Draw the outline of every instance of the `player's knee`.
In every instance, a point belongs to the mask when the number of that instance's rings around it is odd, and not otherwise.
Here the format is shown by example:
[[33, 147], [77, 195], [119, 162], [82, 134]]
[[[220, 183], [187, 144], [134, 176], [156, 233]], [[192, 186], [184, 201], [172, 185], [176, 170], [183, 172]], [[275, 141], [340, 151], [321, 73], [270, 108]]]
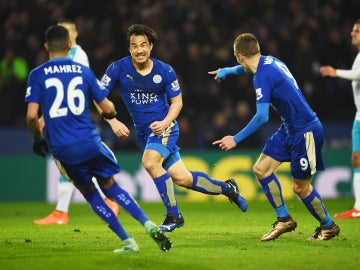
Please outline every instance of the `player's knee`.
[[259, 164], [255, 163], [252, 169], [253, 169], [253, 172], [258, 179], [262, 179], [265, 178], [264, 174], [265, 172], [261, 166]]
[[112, 177], [105, 179], [101, 178], [97, 178], [97, 181], [99, 185], [102, 190], [105, 189], [107, 189], [113, 185], [115, 181], [114, 177], [112, 175]]
[[293, 189], [294, 193], [296, 193], [301, 199], [305, 198], [310, 194], [312, 190], [312, 186], [310, 184], [306, 184], [298, 185], [295, 181], [293, 184]]
[[82, 194], [88, 194], [95, 190], [96, 188], [93, 182], [91, 182], [90, 185], [86, 186], [85, 186], [75, 183], [74, 184], [77, 188]]
[[150, 172], [154, 170], [157, 166], [160, 166], [157, 163], [152, 160], [148, 159], [143, 159], [142, 161], [143, 167], [144, 167], [146, 171]]

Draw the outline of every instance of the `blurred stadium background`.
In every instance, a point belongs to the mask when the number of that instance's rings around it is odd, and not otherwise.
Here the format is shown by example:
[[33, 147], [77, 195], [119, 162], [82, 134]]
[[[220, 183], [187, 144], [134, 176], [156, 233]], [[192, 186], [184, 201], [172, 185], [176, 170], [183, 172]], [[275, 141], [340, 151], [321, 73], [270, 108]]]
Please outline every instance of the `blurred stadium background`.
[[[1, 31], [0, 54], [0, 164], [2, 173], [1, 182], [0, 201], [54, 200], [52, 184], [57, 174], [50, 160], [44, 160], [31, 153], [31, 138], [26, 126], [24, 96], [28, 71], [47, 60], [47, 54], [43, 48], [43, 34], [45, 29], [62, 17], [70, 18], [76, 22], [79, 33], [78, 42], [88, 54], [91, 66], [97, 76], [101, 77], [108, 63], [128, 55], [124, 37], [128, 26], [134, 23], [145, 23], [157, 29], [160, 39], [152, 55], [171, 64], [176, 70], [184, 95], [184, 108], [178, 120], [182, 131], [179, 143], [189, 168], [208, 170], [220, 178], [237, 177], [241, 187], [251, 199], [262, 199], [257, 190], [256, 182], [251, 173], [251, 166], [269, 134], [279, 125], [277, 115], [272, 116], [270, 123], [239, 145], [238, 150], [225, 155], [212, 147], [211, 142], [227, 134], [234, 134], [247, 123], [255, 111], [254, 94], [250, 78], [231, 78], [218, 85], [206, 71], [236, 64], [232, 51], [232, 43], [235, 36], [242, 32], [253, 32], [260, 40], [263, 54], [272, 54], [286, 62], [309, 102], [324, 124], [325, 132], [324, 155], [329, 168], [315, 179], [325, 197], [351, 196], [351, 128], [355, 110], [350, 82], [338, 79], [325, 79], [320, 76], [318, 70], [321, 65], [330, 65], [345, 69], [350, 68], [357, 52], [351, 45], [350, 33], [354, 21], [360, 17], [360, 0], [237, 0], [222, 1], [208, 0], [120, 0], [102, 1], [0, 0], [0, 21]], [[140, 166], [140, 151], [134, 135], [126, 140], [116, 139], [107, 125], [94, 111], [94, 119], [105, 141], [119, 156], [119, 163], [124, 170], [127, 186], [138, 199], [157, 200], [149, 195], [152, 188], [141, 184], [147, 178]], [[131, 128], [132, 124], [125, 108], [118, 102], [119, 118]], [[204, 200], [183, 190], [177, 190], [187, 200]], [[289, 171], [284, 168], [284, 181], [289, 181]], [[118, 100], [119, 96], [114, 90], [111, 95], [112, 100]], [[326, 186], [322, 179], [329, 179]]]

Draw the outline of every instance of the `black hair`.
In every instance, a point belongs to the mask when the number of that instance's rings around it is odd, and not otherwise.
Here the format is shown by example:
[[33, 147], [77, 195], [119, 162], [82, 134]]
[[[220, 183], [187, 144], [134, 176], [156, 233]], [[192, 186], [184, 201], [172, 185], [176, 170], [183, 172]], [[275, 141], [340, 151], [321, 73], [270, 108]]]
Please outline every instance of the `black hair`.
[[126, 44], [128, 49], [130, 45], [130, 37], [133, 35], [142, 35], [146, 36], [150, 44], [154, 44], [158, 39], [158, 35], [151, 27], [141, 24], [132, 24], [128, 29], [128, 30], [126, 38]]
[[69, 33], [68, 31], [65, 27], [57, 25], [53, 25], [49, 27], [48, 27], [45, 32], [45, 40], [48, 45], [49, 51], [64, 51], [68, 49], [68, 44], [70, 40]]

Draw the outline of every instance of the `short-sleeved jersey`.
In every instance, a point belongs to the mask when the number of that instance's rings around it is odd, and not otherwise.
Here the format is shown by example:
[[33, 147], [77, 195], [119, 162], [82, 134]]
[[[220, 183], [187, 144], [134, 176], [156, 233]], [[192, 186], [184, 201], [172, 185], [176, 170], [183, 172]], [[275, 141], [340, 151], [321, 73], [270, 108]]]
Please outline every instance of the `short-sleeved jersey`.
[[269, 103], [279, 115], [285, 128], [289, 135], [295, 134], [297, 132], [302, 132], [310, 128], [312, 124], [318, 124], [319, 120], [315, 112], [310, 107], [298, 86], [296, 81], [287, 67], [283, 62], [276, 58], [271, 56], [261, 56], [257, 70], [253, 78], [253, 83], [256, 94], [257, 103]]
[[109, 65], [101, 80], [102, 84], [111, 90], [116, 86], [118, 86], [122, 98], [133, 120], [136, 130], [139, 135], [148, 135], [151, 130], [148, 126], [153, 122], [163, 120], [169, 111], [169, 107], [168, 98], [172, 98], [177, 96], [182, 92], [178, 82], [174, 69], [169, 65], [157, 59], [152, 58], [153, 63], [153, 67], [150, 73], [144, 76], [137, 72], [132, 62], [131, 55]]
[[93, 100], [100, 103], [109, 93], [108, 89], [101, 85], [91, 69], [68, 58], [54, 58], [31, 71], [29, 75], [27, 89], [25, 99], [26, 103], [32, 102], [40, 104], [42, 112], [46, 125], [46, 136], [49, 142], [53, 156], [61, 161], [65, 161], [69, 163], [84, 161], [96, 155], [98, 150], [96, 144], [101, 141], [95, 126], [91, 121], [89, 103]]

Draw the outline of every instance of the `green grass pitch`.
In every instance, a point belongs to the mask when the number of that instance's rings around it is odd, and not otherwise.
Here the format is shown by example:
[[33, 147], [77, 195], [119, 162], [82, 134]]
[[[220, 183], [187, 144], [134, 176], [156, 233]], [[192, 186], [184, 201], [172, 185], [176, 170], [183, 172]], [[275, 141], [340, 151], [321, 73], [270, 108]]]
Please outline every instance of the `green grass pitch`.
[[[168, 252], [162, 252], [149, 236], [145, 234], [143, 227], [124, 211], [120, 211], [119, 218], [127, 230], [136, 240], [140, 248], [140, 252], [135, 254], [114, 254], [113, 250], [121, 246], [121, 242], [91, 210], [87, 204], [71, 204], [68, 225], [38, 226], [33, 224], [33, 220], [43, 217], [54, 209], [54, 205], [43, 203], [0, 203], [0, 270], [64, 269], [89, 270], [95, 269], [153, 270], [173, 270], [182, 269], [186, 270], [267, 269], [320, 269], [359, 269], [360, 261], [360, 219], [352, 220], [338, 220], [341, 231], [339, 236], [329, 241], [306, 241], [313, 233], [318, 224], [299, 200], [287, 201], [287, 206], [298, 225], [295, 231], [285, 234], [273, 241], [261, 242], [260, 237], [270, 229], [275, 219], [275, 213], [266, 201], [250, 201], [248, 211], [244, 213], [237, 209], [234, 204], [223, 202], [208, 202], [204, 203], [180, 202], [180, 207], [185, 219], [185, 226], [168, 234], [173, 242], [173, 248]], [[139, 203], [151, 219], [160, 225], [164, 217], [164, 207], [159, 203], [144, 203]], [[338, 199], [336, 200], [325, 200], [325, 204], [331, 215], [349, 209], [353, 203], [353, 199]]]

